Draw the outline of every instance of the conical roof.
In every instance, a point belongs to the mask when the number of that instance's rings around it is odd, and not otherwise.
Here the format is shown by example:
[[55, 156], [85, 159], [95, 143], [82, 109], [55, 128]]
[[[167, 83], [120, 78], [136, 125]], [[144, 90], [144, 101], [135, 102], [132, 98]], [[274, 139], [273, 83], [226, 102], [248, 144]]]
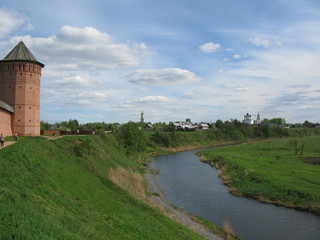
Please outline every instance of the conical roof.
[[2, 61], [29, 61], [34, 62], [39, 64], [43, 67], [44, 65], [37, 60], [33, 55], [22, 41], [20, 41], [13, 49]]

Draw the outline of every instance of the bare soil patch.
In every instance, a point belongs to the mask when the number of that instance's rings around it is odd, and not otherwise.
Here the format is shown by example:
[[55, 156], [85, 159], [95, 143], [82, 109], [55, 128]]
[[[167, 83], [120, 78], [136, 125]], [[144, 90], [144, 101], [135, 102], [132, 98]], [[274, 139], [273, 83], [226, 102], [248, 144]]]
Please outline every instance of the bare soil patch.
[[316, 165], [320, 165], [320, 157], [303, 157], [305, 158], [301, 158], [299, 159], [308, 164]]

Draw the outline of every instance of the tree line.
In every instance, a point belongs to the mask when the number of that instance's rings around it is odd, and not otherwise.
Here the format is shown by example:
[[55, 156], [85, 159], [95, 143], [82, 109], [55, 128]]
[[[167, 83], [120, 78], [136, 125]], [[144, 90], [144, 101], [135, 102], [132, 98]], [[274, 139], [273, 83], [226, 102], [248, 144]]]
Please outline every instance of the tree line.
[[248, 139], [257, 138], [283, 137], [292, 136], [300, 136], [316, 134], [320, 136], [320, 127], [312, 128], [312, 123], [298, 125], [299, 127], [290, 128], [284, 127], [285, 120], [280, 118], [270, 120], [264, 119], [261, 124], [253, 125], [245, 124], [238, 120], [234, 119], [226, 121], [218, 120], [209, 126], [211, 127], [207, 130], [187, 134], [176, 130], [172, 122], [168, 123], [162, 122], [156, 123], [152, 125], [153, 127], [152, 131], [145, 131], [150, 124], [138, 122], [129, 122], [125, 124], [100, 122], [80, 124], [77, 120], [72, 120], [51, 124], [45, 122], [41, 122], [41, 130], [86, 131], [93, 131], [97, 134], [104, 134], [107, 132], [111, 132], [116, 135], [119, 143], [128, 153], [133, 152], [141, 152], [153, 145], [168, 147], [178, 146], [185, 142], [208, 141], [240, 141]]

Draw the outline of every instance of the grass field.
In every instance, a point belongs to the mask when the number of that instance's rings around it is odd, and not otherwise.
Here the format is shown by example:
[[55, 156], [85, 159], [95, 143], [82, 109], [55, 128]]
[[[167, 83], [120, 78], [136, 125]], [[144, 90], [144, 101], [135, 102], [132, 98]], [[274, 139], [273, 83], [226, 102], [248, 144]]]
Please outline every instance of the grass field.
[[203, 238], [185, 227], [166, 217], [157, 210], [138, 200], [110, 180], [108, 175], [115, 169], [127, 169], [131, 172], [138, 171], [141, 165], [137, 160], [126, 156], [124, 152], [119, 149], [116, 140], [111, 136], [88, 136], [78, 137], [74, 136], [51, 140], [38, 137], [34, 138], [22, 138], [16, 143], [0, 151], [0, 239], [22, 239], [26, 240], [47, 239], [201, 239]]
[[245, 144], [235, 145], [203, 151], [201, 152], [202, 160], [222, 170], [221, 177], [228, 186], [231, 192], [237, 195], [250, 197], [266, 202], [309, 211], [320, 215], [320, 136], [310, 136], [301, 138], [283, 138]]

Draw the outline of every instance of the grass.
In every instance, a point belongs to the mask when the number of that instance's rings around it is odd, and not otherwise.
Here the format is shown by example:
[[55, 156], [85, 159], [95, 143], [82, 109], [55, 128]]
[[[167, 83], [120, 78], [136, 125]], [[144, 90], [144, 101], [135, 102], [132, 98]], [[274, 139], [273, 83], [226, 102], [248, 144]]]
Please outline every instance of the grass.
[[[269, 140], [265, 141], [224, 147], [200, 152], [204, 156], [202, 159], [212, 165], [222, 170], [221, 177], [228, 186], [231, 192], [237, 195], [250, 197], [266, 202], [309, 211], [320, 215], [320, 166], [314, 163], [314, 159], [319, 159], [320, 155], [320, 136], [310, 136], [302, 138], [286, 138]], [[297, 142], [296, 146], [303, 146], [303, 149], [297, 149], [292, 145], [292, 141]]]
[[115, 175], [124, 184], [128, 184], [122, 178], [127, 172], [135, 183], [141, 181], [135, 173], [141, 168], [141, 162], [129, 157], [119, 148], [115, 139], [111, 136], [71, 136], [54, 140], [50, 140], [39, 137], [31, 138], [23, 138], [13, 145], [6, 147], [0, 151], [0, 239], [45, 239], [198, 239], [202, 239], [202, 237], [167, 217], [136, 198], [113, 182], [111, 175]]

